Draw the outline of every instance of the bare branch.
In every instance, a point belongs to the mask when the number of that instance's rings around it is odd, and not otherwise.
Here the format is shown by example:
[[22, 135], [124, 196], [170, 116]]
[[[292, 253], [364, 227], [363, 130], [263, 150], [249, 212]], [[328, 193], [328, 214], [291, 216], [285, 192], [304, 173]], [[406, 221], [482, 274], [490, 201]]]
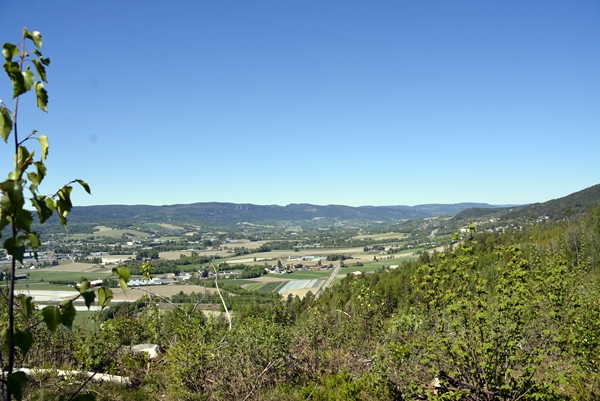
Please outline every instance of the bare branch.
[[214, 265], [214, 259], [216, 255], [212, 257], [214, 258], [211, 262], [211, 267], [212, 265], [214, 272], [215, 270], [215, 286], [221, 300], [227, 316], [229, 324], [229, 330], [233, 329], [232, 328], [232, 321], [231, 316], [228, 310], [225, 302], [220, 290], [218, 286], [218, 272], [215, 266]]
[[274, 361], [271, 361], [265, 368], [258, 376], [256, 379], [252, 388], [245, 398], [241, 401], [245, 401], [252, 395], [256, 388], [261, 377], [274, 365]]

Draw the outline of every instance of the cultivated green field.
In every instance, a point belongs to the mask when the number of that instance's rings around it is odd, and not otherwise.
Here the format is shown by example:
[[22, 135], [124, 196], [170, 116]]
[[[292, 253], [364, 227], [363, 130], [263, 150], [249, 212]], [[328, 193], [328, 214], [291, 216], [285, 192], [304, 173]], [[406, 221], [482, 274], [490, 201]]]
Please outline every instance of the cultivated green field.
[[334, 279], [332, 283], [332, 286], [340, 283], [343, 279], [343, 277], [338, 277]]
[[255, 284], [258, 282], [251, 279], [220, 279], [219, 278], [218, 283], [223, 284], [240, 285], [238, 286], [246, 285]]
[[37, 270], [30, 270], [26, 272], [29, 274], [27, 281], [28, 283], [37, 282], [60, 281], [78, 281], [80, 277], [85, 277], [89, 280], [102, 279], [110, 275], [112, 272], [74, 272], [52, 271], [44, 269]]
[[185, 272], [197, 272], [199, 269], [199, 265], [195, 264], [189, 264], [187, 265], [178, 265], [177, 267], [180, 271]]
[[332, 270], [325, 270], [321, 271], [300, 271], [284, 276], [288, 279], [297, 280], [310, 279], [314, 279], [325, 278], [332, 274]]
[[253, 284], [246, 284], [245, 283], [244, 288], [250, 291], [257, 291], [262, 287], [264, 286], [264, 283], [255, 283]]
[[289, 281], [283, 281], [279, 282], [269, 282], [264, 284], [259, 290], [261, 292], [276, 292], [285, 285]]

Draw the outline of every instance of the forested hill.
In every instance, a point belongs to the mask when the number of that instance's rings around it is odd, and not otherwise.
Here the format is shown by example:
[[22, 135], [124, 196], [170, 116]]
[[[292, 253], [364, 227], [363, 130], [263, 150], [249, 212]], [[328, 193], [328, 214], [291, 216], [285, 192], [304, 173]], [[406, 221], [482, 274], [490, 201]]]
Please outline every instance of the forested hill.
[[86, 223], [104, 221], [160, 221], [185, 222], [193, 224], [234, 224], [240, 222], [247, 222], [254, 223], [280, 221], [333, 220], [368, 221], [396, 221], [408, 219], [430, 217], [441, 215], [452, 215], [468, 208], [477, 207], [484, 207], [493, 208], [493, 205], [478, 203], [440, 204], [434, 204], [411, 206], [370, 206], [354, 207], [338, 205], [331, 205], [323, 206], [308, 204], [291, 204], [286, 206], [243, 204], [211, 202], [207, 203], [184, 204], [160, 206], [136, 205], [112, 205], [75, 207], [69, 217], [69, 221], [75, 223]]
[[488, 216], [493, 216], [505, 220], [516, 220], [524, 218], [537, 218], [543, 216], [547, 216], [554, 219], [561, 218], [566, 215], [577, 214], [581, 213], [600, 203], [600, 183], [593, 186], [566, 196], [541, 203], [536, 203], [517, 207], [491, 208], [476, 208], [464, 210], [456, 215], [453, 220], [457, 221], [466, 220]]

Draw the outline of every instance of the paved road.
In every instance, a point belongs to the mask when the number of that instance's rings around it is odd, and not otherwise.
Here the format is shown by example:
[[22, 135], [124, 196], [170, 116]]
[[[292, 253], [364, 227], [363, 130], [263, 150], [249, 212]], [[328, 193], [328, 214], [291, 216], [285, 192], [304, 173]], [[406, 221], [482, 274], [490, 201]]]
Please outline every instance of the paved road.
[[341, 265], [337, 265], [333, 270], [333, 271], [329, 277], [323, 285], [321, 286], [316, 295], [316, 298], [318, 298], [322, 295], [326, 288], [328, 288], [333, 282], [333, 281], [338, 274], [341, 267]]

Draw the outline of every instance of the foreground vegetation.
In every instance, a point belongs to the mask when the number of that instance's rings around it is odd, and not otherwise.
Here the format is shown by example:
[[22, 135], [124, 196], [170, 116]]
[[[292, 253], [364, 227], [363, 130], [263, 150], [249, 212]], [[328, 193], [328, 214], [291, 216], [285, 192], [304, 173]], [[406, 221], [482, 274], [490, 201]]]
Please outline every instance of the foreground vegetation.
[[[378, 266], [381, 249], [391, 255], [419, 247], [436, 247], [451, 234], [448, 220], [432, 218], [409, 222], [377, 238], [357, 227], [340, 230], [313, 225], [299, 237], [288, 228], [246, 226], [241, 233], [198, 233], [194, 227], [184, 227], [179, 234], [189, 237], [137, 238], [149, 230], [170, 234], [178, 226], [149, 223], [137, 229], [98, 227], [87, 222], [75, 229], [83, 234], [70, 245], [53, 239], [43, 246], [35, 223], [44, 224], [55, 212], [64, 227], [71, 207], [71, 184], [78, 183], [89, 193], [89, 186], [78, 178], [48, 197], [38, 193], [38, 187], [46, 174], [47, 138], [36, 133], [19, 138], [16, 124], [19, 97], [33, 89], [38, 107], [46, 111], [48, 97], [44, 85], [49, 60], [41, 55], [41, 34], [24, 30], [21, 45], [3, 44], [4, 68], [13, 84], [15, 105], [11, 110], [0, 101], [0, 135], [6, 142], [12, 131], [15, 142], [15, 164], [7, 179], [1, 183], [0, 226], [8, 238], [3, 244], [9, 262], [3, 272], [0, 293], [0, 318], [3, 323], [0, 392], [3, 400], [221, 400], [384, 400], [415, 399], [444, 400], [592, 400], [600, 398], [600, 284], [597, 266], [600, 256], [600, 208], [563, 210], [569, 203], [554, 203], [565, 219], [542, 215], [539, 225], [509, 224], [476, 234], [474, 225], [442, 251], [421, 252], [418, 261], [406, 258], [394, 269]], [[327, 256], [327, 261], [346, 260], [343, 248], [358, 247], [373, 254], [373, 262], [360, 264], [369, 274], [349, 274], [317, 300], [313, 295], [283, 299], [275, 292], [281, 282], [263, 284], [268, 291], [255, 291], [225, 282], [220, 287], [232, 295], [225, 301], [221, 293], [177, 294], [170, 300], [148, 294], [139, 301], [76, 316], [75, 300], [82, 297], [88, 309], [97, 296], [99, 305], [106, 308], [114, 294], [107, 286], [94, 290], [86, 277], [78, 277], [77, 295], [58, 304], [36, 309], [31, 296], [15, 293], [17, 276], [29, 251], [48, 254], [44, 263], [57, 264], [61, 252], [70, 262], [79, 246], [77, 258], [92, 256], [90, 263], [102, 263], [101, 253], [131, 252], [130, 270], [149, 279], [150, 272], [180, 271], [193, 264], [218, 263], [216, 251], [238, 256], [253, 254], [246, 247], [228, 247], [234, 234], [249, 241], [264, 239], [257, 252], [334, 248], [341, 251]], [[156, 261], [160, 251], [180, 250], [191, 244], [214, 253], [210, 258], [195, 251], [177, 261]], [[129, 268], [119, 267], [106, 271], [124, 291], [130, 276]], [[202, 306], [220, 301], [233, 307], [235, 314], [205, 313]], [[134, 352], [131, 346], [146, 343], [157, 344], [161, 352], [155, 357]], [[53, 273], [54, 285], [70, 284], [81, 272]], [[240, 265], [242, 278], [260, 276], [264, 268]], [[23, 144], [35, 137], [41, 146], [39, 161]], [[28, 273], [45, 287], [50, 272]], [[35, 214], [25, 207], [24, 187], [30, 191]], [[105, 373], [113, 375], [107, 383], [95, 384], [92, 379]], [[88, 235], [94, 226], [105, 233], [98, 242]], [[25, 63], [31, 61], [40, 80], [34, 83], [34, 74]], [[35, 50], [25, 50], [26, 40], [32, 41]], [[498, 220], [473, 213], [491, 224]], [[220, 261], [220, 269], [228, 271], [227, 261]]]
[[[451, 250], [424, 255], [417, 261], [406, 261], [396, 270], [381, 269], [373, 273], [347, 277], [326, 292], [321, 299], [279, 298], [237, 306], [231, 328], [223, 315], [208, 318], [194, 303], [160, 311], [154, 303], [144, 301], [120, 307], [116, 313], [97, 314], [95, 322], [51, 333], [42, 325], [35, 327], [37, 341], [24, 359], [19, 355], [16, 366], [108, 372], [131, 378], [131, 385], [88, 384], [82, 393], [96, 394], [96, 399], [235, 400], [344, 400], [447, 399], [492, 400], [498, 399], [591, 400], [600, 398], [600, 283], [598, 275], [600, 232], [600, 206], [579, 218], [502, 233], [471, 233]], [[54, 399], [75, 392], [77, 379], [65, 381], [46, 371], [29, 384], [29, 399]], [[163, 352], [154, 360], [127, 352], [129, 344], [160, 343]]]

